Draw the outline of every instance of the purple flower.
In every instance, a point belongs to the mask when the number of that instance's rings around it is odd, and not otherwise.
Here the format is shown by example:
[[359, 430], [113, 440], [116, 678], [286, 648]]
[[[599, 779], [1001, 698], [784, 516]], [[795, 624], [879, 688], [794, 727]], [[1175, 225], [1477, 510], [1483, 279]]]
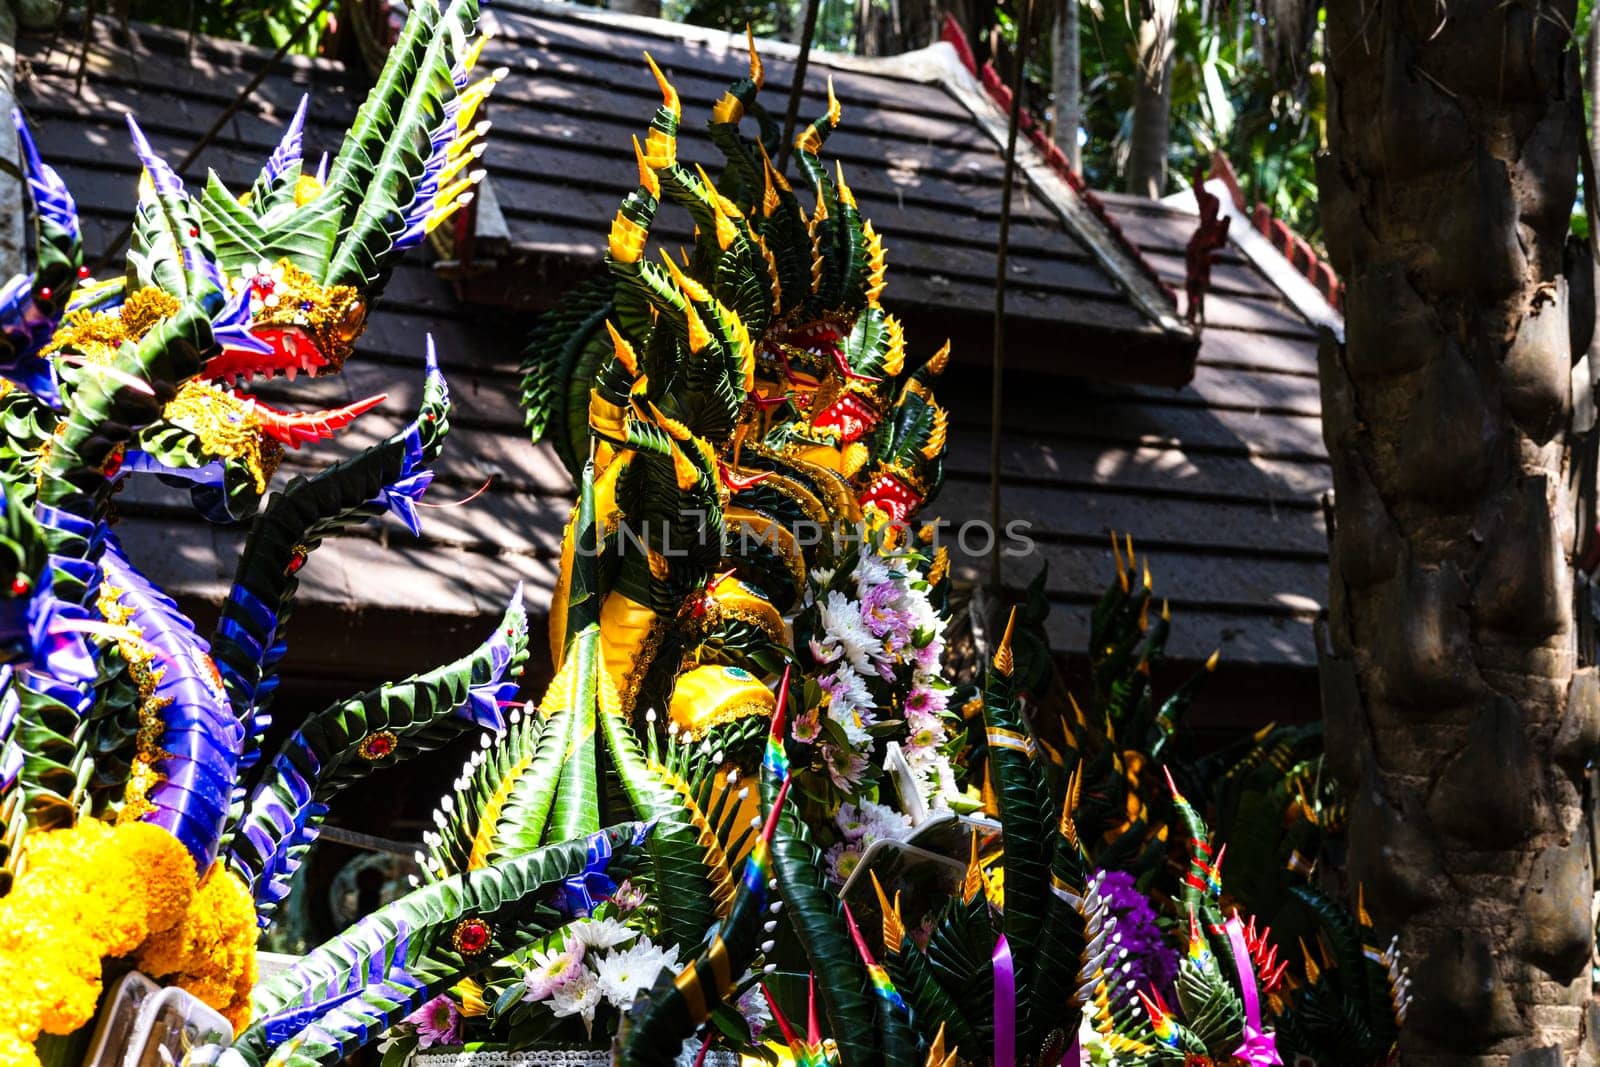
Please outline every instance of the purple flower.
[[645, 903], [645, 894], [643, 890], [632, 885], [631, 880], [626, 880], [618, 886], [611, 899], [621, 912], [626, 913], [634, 911]]
[[1114, 1000], [1120, 1003], [1132, 1001], [1135, 990], [1155, 990], [1170, 1001], [1173, 997], [1173, 984], [1178, 970], [1178, 954], [1159, 927], [1156, 915], [1148, 899], [1137, 889], [1132, 874], [1120, 871], [1103, 871], [1099, 891], [1116, 922], [1113, 939], [1106, 965]]
[[461, 1015], [454, 1001], [446, 994], [442, 994], [427, 1002], [414, 1012], [405, 1017], [405, 1021], [416, 1026], [419, 1039], [419, 1048], [426, 1049], [435, 1045], [446, 1046], [459, 1044], [461, 1039]]
[[865, 757], [847, 748], [825, 743], [822, 746], [822, 755], [828, 773], [835, 787], [846, 793], [853, 793], [860, 781], [867, 767], [867, 762]]

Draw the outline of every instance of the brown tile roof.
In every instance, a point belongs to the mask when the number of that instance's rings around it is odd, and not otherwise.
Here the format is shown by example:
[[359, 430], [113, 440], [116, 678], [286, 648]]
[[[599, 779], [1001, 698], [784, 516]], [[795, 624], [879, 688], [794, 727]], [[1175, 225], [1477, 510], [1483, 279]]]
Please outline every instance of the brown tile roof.
[[[484, 23], [495, 32], [482, 62], [510, 69], [489, 107], [495, 131], [485, 160], [510, 232], [513, 263], [464, 286], [466, 298], [543, 308], [562, 287], [530, 283], [519, 265], [532, 262], [532, 278], [568, 278], [601, 270], [605, 233], [618, 202], [633, 187], [636, 170], [629, 139], [643, 129], [660, 98], [642, 55], [647, 49], [670, 77], [684, 100], [680, 158], [718, 171], [721, 158], [703, 131], [712, 104], [747, 66], [744, 37], [528, 0], [501, 0], [487, 9]], [[939, 52], [872, 62], [814, 53], [803, 110], [808, 118], [824, 111], [828, 76], [843, 106], [844, 124], [828, 139], [826, 155], [841, 162], [863, 210], [889, 244], [892, 279], [884, 304], [907, 320], [933, 312], [969, 355], [981, 352], [990, 335], [1003, 161], [997, 140], [966, 102], [934, 78], [939, 69], [917, 59], [945, 56]], [[1170, 383], [1188, 379], [1196, 343], [1164, 293], [1164, 323], [1129, 297], [1127, 276], [1138, 262], [1109, 264], [1097, 249], [1116, 245], [1100, 220], [1065, 220], [1028, 184], [1013, 199], [1008, 328], [1040, 369]], [[784, 46], [761, 42], [767, 76], [766, 105], [781, 116], [794, 70]], [[691, 236], [686, 214], [665, 212], [654, 231], [667, 243]], [[1099, 360], [1106, 333], [1119, 336], [1121, 359]], [[1004, 119], [972, 81], [983, 118]]]
[[[1315, 331], [1259, 267], [1230, 243], [1214, 268], [1195, 378], [1179, 390], [1015, 376], [1006, 386], [1003, 512], [1030, 519], [1050, 570], [1056, 648], [1082, 648], [1089, 608], [1113, 572], [1109, 530], [1132, 532], [1141, 555], [1148, 549], [1157, 592], [1171, 597], [1176, 620], [1171, 653], [1195, 661], [1221, 646], [1225, 662], [1302, 667], [1315, 664], [1312, 625], [1327, 596], [1327, 546], [1319, 498], [1332, 484], [1321, 432]], [[987, 401], [967, 403], [971, 391], [958, 383], [940, 393], [953, 408], [951, 477], [937, 507], [946, 517], [987, 514]], [[1170, 283], [1182, 287], [1184, 246], [1195, 227], [1195, 214], [1172, 205], [1114, 194], [1100, 194], [1113, 216]], [[1037, 566], [1024, 559], [1012, 581], [1031, 575]]]
[[[1061, 371], [1126, 361], [1152, 330], [1042, 200], [1020, 196], [1021, 223], [1013, 231], [1020, 322], [1056, 323], [1051, 333], [1016, 331], [1005, 397], [1004, 515], [1029, 519], [1051, 574], [1057, 647], [1080, 649], [1088, 607], [1111, 573], [1108, 530], [1132, 531], [1180, 619], [1171, 651], [1198, 660], [1220, 643], [1227, 663], [1299, 669], [1314, 662], [1310, 624], [1326, 594], [1326, 546], [1317, 497], [1331, 482], [1320, 434], [1314, 330], [1235, 243], [1217, 262], [1194, 379], [1182, 389], [1092, 382]], [[367, 668], [349, 611], [381, 616], [396, 641], [419, 644], [418, 662], [440, 638], [465, 643], [518, 579], [530, 581], [530, 603], [546, 602], [571, 483], [548, 448], [532, 448], [521, 434], [514, 373], [526, 320], [460, 303], [451, 287], [417, 264], [401, 267], [343, 379], [297, 389], [299, 401], [325, 403], [388, 390], [382, 414], [318, 457], [368, 441], [400, 422], [418, 399], [422, 331], [434, 332], [458, 407], [432, 501], [464, 499], [493, 472], [491, 490], [464, 507], [426, 512], [422, 545], [391, 522], [322, 549], [312, 561], [298, 626], [315, 624], [318, 640], [294, 646], [291, 668], [359, 675]], [[497, 3], [501, 34], [489, 61], [515, 67], [494, 98], [489, 163], [498, 198], [526, 264], [504, 280], [533, 304], [548, 303], [588, 264], [631, 173], [629, 135], [639, 130], [657, 98], [637, 55], [646, 43], [683, 90], [688, 115], [704, 109], [741, 61], [736, 47], [717, 48], [575, 17], [526, 14]], [[942, 88], [900, 78], [891, 103], [869, 62], [833, 70], [847, 124], [832, 140], [867, 212], [885, 235], [913, 349], [928, 350], [964, 318], [988, 313], [998, 161]], [[102, 22], [81, 96], [74, 91], [75, 59], [26, 40], [20, 50], [33, 71], [20, 95], [46, 153], [79, 198], [93, 256], [125, 220], [136, 174], [119, 114], [133, 106], [158, 149], [176, 162], [266, 57], [252, 48], [201, 39], [187, 60], [183, 35], [137, 27], [130, 42]], [[254, 174], [302, 91], [315, 89], [308, 149], [332, 149], [358, 98], [335, 64], [295, 61], [273, 75], [200, 160], [240, 186]], [[180, 514], [160, 486], [142, 485], [124, 495], [129, 548], [192, 604], [220, 598], [239, 533], [199, 526], [173, 537], [148, 519]], [[987, 514], [988, 392], [982, 339], [964, 338], [972, 364], [954, 366], [941, 393], [953, 418], [948, 483], [933, 511], [955, 524]], [[1180, 288], [1193, 215], [1171, 205], [1103, 195], [1111, 216], [1159, 275]], [[777, 56], [768, 65], [775, 96], [788, 69]], [[1009, 578], [1031, 578], [1035, 564], [1025, 560]]]

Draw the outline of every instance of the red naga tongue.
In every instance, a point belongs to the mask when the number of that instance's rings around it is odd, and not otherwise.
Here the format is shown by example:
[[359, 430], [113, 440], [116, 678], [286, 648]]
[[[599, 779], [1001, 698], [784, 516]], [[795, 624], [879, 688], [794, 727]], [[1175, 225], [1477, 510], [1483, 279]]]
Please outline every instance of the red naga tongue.
[[344, 407], [299, 413], [282, 412], [254, 398], [250, 398], [254, 404], [256, 413], [262, 420], [264, 432], [285, 445], [298, 449], [302, 443], [329, 439], [345, 428], [359, 416], [381, 404], [388, 396], [384, 393], [366, 398]]
[[895, 521], [901, 521], [922, 502], [920, 496], [905, 482], [891, 474], [881, 474], [873, 477], [867, 488], [860, 496], [862, 506], [873, 504]]
[[734, 492], [738, 492], [753, 487], [769, 477], [771, 472], [762, 471], [746, 476], [735, 474], [732, 468], [719, 460], [718, 464], [720, 476], [724, 485]]
[[841, 433], [841, 442], [846, 443], [854, 442], [871, 429], [878, 420], [878, 413], [857, 397], [846, 394], [815, 418], [814, 423], [818, 428], [837, 428]]

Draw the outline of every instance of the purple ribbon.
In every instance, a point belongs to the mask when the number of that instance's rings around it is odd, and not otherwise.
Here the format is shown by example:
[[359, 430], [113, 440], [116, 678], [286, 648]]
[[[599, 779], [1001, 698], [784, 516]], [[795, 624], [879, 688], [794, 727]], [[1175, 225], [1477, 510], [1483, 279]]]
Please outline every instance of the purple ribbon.
[[1015, 1067], [1016, 1005], [1015, 975], [1013, 958], [1006, 938], [1002, 933], [998, 938], [992, 959], [994, 993], [993, 1012], [994, 1038], [994, 1067]]
[[1274, 1033], [1262, 1031], [1259, 998], [1250, 954], [1241, 923], [1235, 915], [1226, 922], [1225, 927], [1232, 949], [1246, 1012], [1242, 1044], [1231, 1055], [1255, 1067], [1274, 1067], [1283, 1063], [1276, 1047]]

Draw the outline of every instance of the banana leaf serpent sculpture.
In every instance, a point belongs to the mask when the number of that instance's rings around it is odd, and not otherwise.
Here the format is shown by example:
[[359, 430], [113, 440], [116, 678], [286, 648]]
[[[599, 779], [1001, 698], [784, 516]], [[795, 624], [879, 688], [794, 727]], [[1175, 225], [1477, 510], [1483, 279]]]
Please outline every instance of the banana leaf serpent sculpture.
[[[302, 163], [304, 102], [249, 191], [235, 197], [214, 175], [195, 193], [155, 154], [130, 116], [131, 145], [143, 168], [125, 273], [107, 281], [88, 277], [73, 200], [16, 115], [34, 222], [33, 270], [9, 281], [0, 300], [0, 525], [4, 525], [0, 611], [0, 969], [5, 975], [0, 1061], [28, 1063], [40, 1034], [69, 1034], [92, 1019], [106, 960], [191, 989], [239, 1026], [249, 1017], [256, 929], [269, 923], [335, 794], [368, 774], [469, 731], [507, 732], [505, 712], [527, 658], [527, 617], [518, 593], [487, 640], [463, 659], [350, 698], [313, 715], [297, 708], [289, 736], [272, 752], [263, 749], [299, 573], [322, 540], [390, 511], [416, 530], [417, 508], [448, 430], [449, 398], [429, 341], [422, 403], [413, 420], [385, 440], [314, 474], [292, 478], [264, 509], [260, 502], [284, 449], [329, 438], [384, 397], [329, 411], [280, 412], [242, 389], [248, 379], [338, 374], [399, 256], [467, 201], [478, 178], [475, 110], [500, 75], [477, 76], [476, 3], [423, 1], [417, 5], [338, 153], [313, 172]], [[547, 922], [563, 879], [627, 865], [641, 830], [627, 825], [524, 854], [418, 898], [401, 924], [422, 963], [408, 979], [388, 947], [389, 972], [349, 971], [347, 1020], [425, 989], [443, 951], [464, 959]], [[231, 592], [208, 640], [126, 552], [112, 529], [118, 484], [151, 475], [187, 487], [196, 510], [209, 521], [250, 523]], [[257, 996], [258, 1027], [241, 1035], [243, 1055], [309, 1037], [267, 989]], [[471, 932], [451, 940], [467, 917], [499, 931], [475, 949]], [[324, 1018], [317, 1033], [336, 1046], [354, 1032]]]
[[[412, 529], [449, 428], [450, 401], [430, 340], [421, 408], [396, 434], [265, 496], [284, 449], [331, 437], [383, 397], [324, 412], [282, 413], [244, 390], [248, 379], [338, 374], [400, 254], [464, 203], [480, 174], [475, 109], [501, 75], [473, 73], [482, 47], [473, 0], [419, 0], [336, 156], [303, 170], [304, 103], [250, 190], [235, 196], [213, 175], [193, 194], [129, 124], [144, 176], [124, 275], [88, 279], [72, 199], [19, 125], [36, 227], [35, 268], [0, 293], [0, 1001], [0, 1064], [33, 1064], [34, 1042], [79, 1031], [94, 1017], [103, 975], [135, 967], [216, 1007], [235, 1032], [184, 1052], [191, 1063], [328, 1065], [378, 1042], [392, 1061], [475, 1034], [512, 1049], [577, 1044], [624, 1067], [663, 1067], [718, 1045], [761, 1061], [841, 1066], [1281, 1063], [1280, 1046], [1331, 1063], [1383, 1063], [1404, 1013], [1407, 981], [1359, 908], [1349, 917], [1305, 877], [1338, 817], [1306, 734], [1265, 731], [1227, 765], [1188, 752], [1181, 717], [1200, 680], [1157, 703], [1150, 678], [1169, 628], [1127, 561], [1093, 615], [1090, 705], [1044, 723], [1038, 698], [1050, 682], [1042, 583], [1013, 617], [962, 712], [941, 673], [950, 560], [914, 522], [941, 485], [949, 417], [933, 395], [949, 348], [913, 362], [900, 323], [883, 308], [885, 249], [823, 145], [842, 118], [837, 99], [795, 139], [796, 180], [778, 172], [759, 56], [712, 109], [708, 135], [726, 161], [718, 177], [679, 161], [680, 96], [649, 57], [662, 100], [635, 150], [639, 177], [610, 224], [605, 279], [579, 288], [538, 325], [522, 373], [531, 436], [550, 441], [578, 484], [550, 609], [551, 683], [536, 702], [514, 700], [531, 650], [520, 589], [484, 641], [465, 657], [311, 712], [297, 708], [266, 743], [300, 573], [321, 542], [388, 512]], [[472, 732], [480, 737], [416, 854], [416, 885], [267, 981], [255, 983], [254, 938], [278, 916], [335, 797], [367, 776]], [[111, 529], [118, 483], [151, 475], [183, 488], [205, 520], [250, 524], [232, 586], [209, 638], [142, 571]], [[983, 810], [999, 824], [986, 843], [974, 834], [959, 886], [911, 914], [889, 872], [848, 901], [848, 826], [873, 819], [893, 833]], [[1250, 879], [1225, 888], [1222, 849], [1180, 782], [1231, 832], [1251, 836]], [[651, 257], [652, 225], [666, 207], [688, 211], [696, 238], [679, 256]], [[1290, 969], [1242, 903], [1319, 946]]]

